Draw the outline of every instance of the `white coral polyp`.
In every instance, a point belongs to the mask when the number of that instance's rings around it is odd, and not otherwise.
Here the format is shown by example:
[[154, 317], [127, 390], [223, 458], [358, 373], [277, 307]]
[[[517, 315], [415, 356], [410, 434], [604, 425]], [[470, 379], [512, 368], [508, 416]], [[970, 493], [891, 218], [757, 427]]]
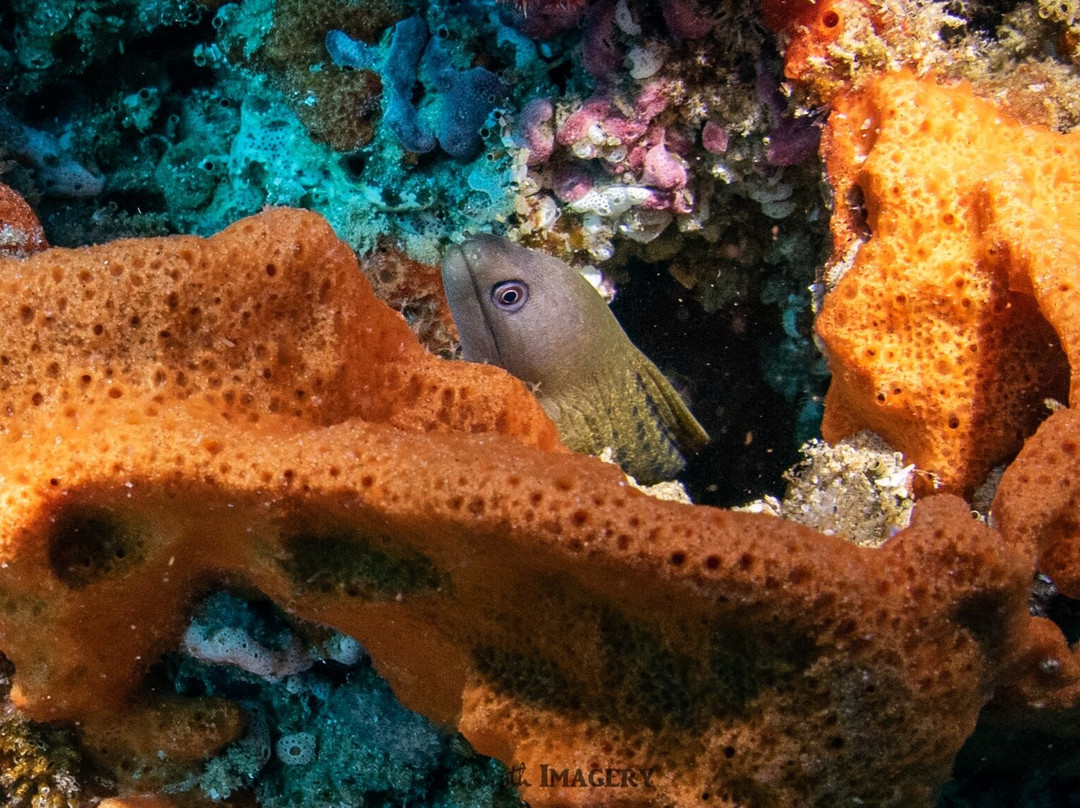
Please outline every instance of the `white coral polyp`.
[[587, 131], [586, 135], [587, 139], [591, 144], [599, 146], [605, 144], [608, 138], [606, 131], [600, 122], [594, 122]]
[[614, 17], [617, 26], [625, 33], [631, 36], [636, 36], [640, 34], [642, 29], [639, 23], [638, 23], [628, 5], [627, 0], [619, 0], [616, 6]]
[[571, 150], [575, 157], [582, 159], [592, 159], [596, 154], [596, 145], [587, 140], [576, 141], [572, 146]]
[[635, 210], [620, 220], [618, 229], [620, 234], [640, 243], [649, 243], [660, 235], [667, 227], [674, 218], [668, 210]]
[[661, 47], [655, 43], [647, 43], [646, 45], [633, 47], [627, 54], [626, 59], [630, 76], [637, 80], [642, 80], [650, 77], [658, 73], [665, 61], [664, 53]]
[[634, 206], [641, 204], [651, 197], [651, 192], [646, 188], [635, 186], [626, 186], [614, 185], [601, 188], [593, 188], [579, 199], [569, 205], [571, 209], [579, 213], [594, 213], [605, 218], [616, 218], [624, 213]]
[[316, 737], [306, 731], [283, 736], [278, 740], [275, 746], [275, 752], [279, 760], [286, 765], [293, 766], [310, 764], [315, 759], [316, 743]]

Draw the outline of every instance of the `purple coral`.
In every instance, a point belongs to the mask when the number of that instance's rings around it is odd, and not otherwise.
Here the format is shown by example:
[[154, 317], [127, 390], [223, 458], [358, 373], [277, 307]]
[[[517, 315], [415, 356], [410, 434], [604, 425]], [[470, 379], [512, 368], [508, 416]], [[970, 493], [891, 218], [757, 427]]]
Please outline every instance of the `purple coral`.
[[821, 123], [818, 119], [810, 117], [796, 118], [787, 111], [786, 101], [781, 91], [779, 78], [763, 70], [759, 70], [756, 85], [757, 98], [768, 108], [773, 125], [770, 131], [766, 160], [770, 165], [777, 166], [796, 165], [807, 161], [816, 155], [820, 141]]
[[669, 30], [673, 35], [685, 39], [698, 39], [707, 35], [712, 28], [715, 21], [714, 11], [707, 5], [695, 0], [660, 0], [662, 14]]
[[776, 166], [787, 166], [801, 164], [817, 155], [821, 137], [821, 123], [816, 119], [787, 117], [772, 129], [766, 157], [768, 164]]
[[592, 177], [582, 168], [574, 164], [557, 166], [554, 173], [553, 182], [553, 190], [557, 198], [567, 204], [571, 204], [580, 200], [593, 189], [594, 183]]
[[527, 102], [519, 114], [517, 125], [517, 134], [520, 140], [529, 153], [527, 161], [530, 166], [547, 162], [553, 153], [555, 136], [553, 120], [554, 116], [554, 106], [550, 98], [538, 97]]
[[525, 0], [505, 14], [508, 22], [528, 37], [534, 39], [549, 39], [563, 32], [577, 27], [581, 21], [585, 10], [585, 2], [547, 2], [547, 0]]
[[713, 121], [707, 121], [703, 127], [701, 135], [703, 147], [709, 152], [713, 154], [721, 154], [726, 153], [729, 145], [729, 135], [726, 129]]
[[505, 88], [494, 74], [482, 67], [460, 70], [454, 68], [445, 49], [437, 37], [429, 39], [421, 67], [439, 96], [439, 110], [436, 133], [439, 144], [445, 152], [460, 160], [472, 159], [481, 146], [480, 130], [498, 102], [505, 96]]
[[688, 180], [686, 165], [682, 160], [667, 150], [663, 137], [660, 142], [648, 149], [644, 156], [642, 181], [645, 185], [665, 191], [676, 191], [686, 187]]
[[[586, 100], [584, 104], [569, 116], [557, 132], [557, 140], [559, 144], [573, 148], [585, 144], [599, 145], [610, 140], [628, 147], [643, 136], [648, 129], [649, 117], [628, 117], [618, 110], [607, 93], [599, 93]], [[577, 156], [593, 156], [586, 153]]]
[[636, 118], [646, 123], [651, 122], [653, 118], [660, 114], [671, 102], [672, 88], [667, 80], [658, 79], [650, 81], [643, 85], [634, 104], [634, 113]]
[[624, 53], [615, 41], [615, 12], [616, 8], [614, 0], [603, 0], [587, 10], [584, 19], [584, 30], [582, 42], [582, 65], [593, 78], [603, 79], [622, 68]]
[[[567, 204], [577, 202], [594, 189], [596, 171], [602, 171], [618, 178], [616, 185], [635, 189], [633, 194], [642, 197], [631, 203], [646, 209], [663, 210], [685, 213], [692, 209], [693, 195], [688, 186], [690, 182], [689, 166], [684, 156], [691, 153], [695, 142], [676, 128], [660, 125], [657, 118], [671, 103], [671, 85], [665, 80], [646, 82], [631, 105], [617, 103], [610, 87], [597, 92], [566, 118], [556, 132], [555, 140], [558, 145], [568, 147], [575, 158], [594, 161], [595, 170], [560, 163], [555, 167], [551, 186], [557, 198]], [[530, 118], [537, 113], [530, 109]]]

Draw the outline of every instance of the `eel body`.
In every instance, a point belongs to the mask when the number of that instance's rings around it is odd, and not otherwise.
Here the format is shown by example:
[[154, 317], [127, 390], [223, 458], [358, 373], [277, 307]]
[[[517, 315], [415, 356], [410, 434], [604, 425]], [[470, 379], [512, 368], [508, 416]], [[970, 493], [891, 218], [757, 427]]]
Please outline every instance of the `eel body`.
[[708, 443], [708, 436], [662, 373], [631, 342], [600, 295], [577, 271], [558, 259], [490, 235], [478, 235], [446, 249], [442, 269], [445, 289], [466, 360], [496, 364], [532, 386], [545, 410], [555, 422], [563, 442], [574, 451], [596, 454], [611, 446], [616, 461], [627, 473], [646, 484], [673, 478], [685, 467], [687, 457]]

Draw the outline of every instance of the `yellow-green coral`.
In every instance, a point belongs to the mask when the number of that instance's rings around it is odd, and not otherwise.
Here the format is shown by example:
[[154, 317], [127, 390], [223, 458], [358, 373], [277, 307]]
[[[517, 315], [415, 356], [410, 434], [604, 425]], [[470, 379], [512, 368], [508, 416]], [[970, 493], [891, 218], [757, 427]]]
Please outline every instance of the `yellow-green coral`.
[[77, 808], [80, 804], [81, 787], [74, 772], [80, 767], [81, 759], [68, 732], [31, 722], [15, 714], [0, 720], [0, 802], [7, 808]]
[[29, 721], [14, 711], [8, 700], [10, 681], [15, 667], [0, 653], [0, 804], [7, 808], [77, 808], [81, 803], [81, 786], [75, 774], [82, 766], [82, 758], [75, 745], [75, 740], [69, 732]]

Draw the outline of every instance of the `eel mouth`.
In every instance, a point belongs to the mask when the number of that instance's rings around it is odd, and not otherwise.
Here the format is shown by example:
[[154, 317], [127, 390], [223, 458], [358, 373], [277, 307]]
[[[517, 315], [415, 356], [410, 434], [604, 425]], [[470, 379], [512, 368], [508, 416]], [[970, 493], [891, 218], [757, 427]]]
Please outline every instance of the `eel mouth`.
[[464, 359], [468, 361], [495, 364], [499, 364], [499, 350], [493, 331], [488, 320], [485, 305], [485, 292], [479, 286], [469, 258], [478, 258], [476, 248], [467, 243], [463, 245], [449, 245], [443, 253], [442, 274], [445, 293], [458, 333]]

